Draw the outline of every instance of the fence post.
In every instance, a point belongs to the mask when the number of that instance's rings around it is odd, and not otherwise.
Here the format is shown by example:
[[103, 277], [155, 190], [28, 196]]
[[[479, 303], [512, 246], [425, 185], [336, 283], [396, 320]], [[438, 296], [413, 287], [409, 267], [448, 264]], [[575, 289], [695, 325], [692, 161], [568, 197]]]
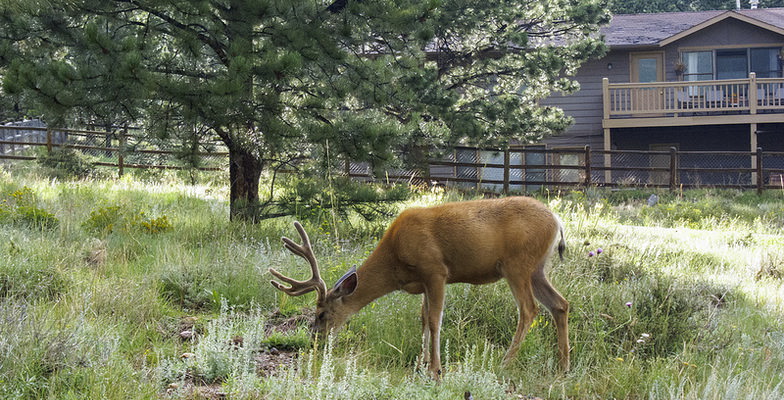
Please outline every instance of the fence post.
[[757, 182], [756, 183], [758, 196], [762, 194], [764, 187], [763, 165], [763, 161], [762, 156], [763, 156], [761, 147], [757, 147], [756, 152], [756, 178]]
[[119, 137], [118, 160], [118, 173], [119, 177], [122, 177], [124, 173], [124, 157], [125, 153], [126, 135], [126, 130], [124, 129], [119, 132]]
[[53, 146], [52, 131], [50, 127], [46, 127], [46, 143], [47, 153], [50, 154], [52, 153]]
[[427, 147], [422, 146], [422, 155], [421, 162], [423, 166], [423, 176], [425, 180], [425, 186], [428, 187], [432, 184], [431, 179], [430, 171], [431, 173], [430, 156], [430, 152]]
[[508, 146], [504, 151], [504, 168], [503, 177], [504, 181], [503, 186], [503, 192], [506, 196], [509, 194], [510, 182], [510, 158], [511, 160], [510, 153]]
[[674, 147], [670, 147], [670, 173], [669, 186], [671, 191], [675, 191], [677, 186], [677, 149]]
[[584, 149], [585, 149], [585, 153], [584, 157], [585, 157], [584, 163], [585, 169], [585, 178], [584, 183], [586, 187], [590, 186], [592, 182], [591, 157], [591, 149], [590, 145], [586, 145]]

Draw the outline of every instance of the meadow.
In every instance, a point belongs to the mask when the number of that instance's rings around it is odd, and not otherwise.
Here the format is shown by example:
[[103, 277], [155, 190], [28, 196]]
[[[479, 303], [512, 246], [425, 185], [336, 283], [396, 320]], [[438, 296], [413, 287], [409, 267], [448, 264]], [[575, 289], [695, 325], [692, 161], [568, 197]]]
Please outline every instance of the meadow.
[[[554, 325], [548, 312], [540, 311], [514, 363], [503, 369], [500, 362], [514, 332], [517, 312], [509, 289], [503, 281], [485, 286], [449, 285], [442, 331], [444, 378], [437, 384], [416, 368], [420, 349], [419, 297], [395, 292], [365, 307], [339, 334], [313, 342], [307, 329], [316, 297], [312, 294], [292, 299], [270, 286], [269, 266], [297, 278], [308, 277], [308, 266], [282, 248], [280, 236], [296, 237], [291, 216], [250, 224], [228, 221], [227, 188], [218, 184], [188, 184], [174, 175], [74, 180], [53, 179], [34, 168], [0, 169], [0, 392], [3, 398], [20, 399], [258, 399], [462, 399], [467, 391], [476, 399], [784, 399], [784, 194], [709, 190], [658, 192], [659, 202], [651, 207], [646, 200], [654, 191], [591, 189], [584, 192], [538, 193], [537, 197], [559, 214], [565, 225], [568, 247], [563, 261], [554, 261], [548, 276], [571, 305], [572, 371], [558, 373]], [[397, 210], [473, 198], [479, 195], [452, 190], [421, 190], [413, 191], [409, 200], [392, 205], [392, 215], [369, 223], [356, 215], [337, 217], [326, 213], [304, 219], [328, 285], [369, 254]]]

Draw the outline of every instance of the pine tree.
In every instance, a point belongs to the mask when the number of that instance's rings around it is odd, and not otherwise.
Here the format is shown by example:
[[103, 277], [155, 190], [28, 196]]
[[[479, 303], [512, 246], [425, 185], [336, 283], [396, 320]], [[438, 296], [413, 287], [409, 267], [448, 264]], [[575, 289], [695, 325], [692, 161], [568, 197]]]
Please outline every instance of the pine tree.
[[5, 92], [32, 97], [51, 121], [98, 120], [107, 125], [142, 121], [151, 133], [194, 132], [216, 134], [229, 149], [231, 216], [254, 220], [259, 212], [259, 183], [262, 172], [289, 159], [327, 151], [380, 165], [394, 159], [394, 150], [461, 143], [505, 144], [512, 140], [532, 140], [563, 130], [569, 122], [560, 110], [538, 107], [536, 101], [555, 90], [569, 92], [578, 87], [568, 78], [584, 60], [601, 55], [605, 48], [593, 33], [609, 19], [603, 0], [514, 1], [508, 0], [339, 0], [332, 2], [311, 0], [73, 0], [62, 2], [19, 0], [2, 3], [0, 65], [3, 69]]

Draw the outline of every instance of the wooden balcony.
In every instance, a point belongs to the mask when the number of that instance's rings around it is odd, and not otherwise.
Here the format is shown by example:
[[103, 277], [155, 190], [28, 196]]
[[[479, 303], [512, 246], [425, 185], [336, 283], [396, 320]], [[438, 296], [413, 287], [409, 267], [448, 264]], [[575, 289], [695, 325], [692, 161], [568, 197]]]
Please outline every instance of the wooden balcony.
[[784, 78], [757, 78], [753, 72], [747, 79], [637, 83], [610, 83], [606, 77], [603, 81], [603, 128], [610, 128], [697, 125], [771, 123], [784, 122]]

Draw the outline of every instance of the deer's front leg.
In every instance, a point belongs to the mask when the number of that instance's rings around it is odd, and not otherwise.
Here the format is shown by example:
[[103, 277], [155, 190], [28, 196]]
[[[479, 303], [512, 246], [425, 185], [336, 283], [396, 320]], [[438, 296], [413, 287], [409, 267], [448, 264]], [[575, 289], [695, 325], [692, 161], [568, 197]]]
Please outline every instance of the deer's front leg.
[[430, 334], [430, 364], [428, 370], [432, 377], [439, 381], [442, 373], [440, 355], [440, 330], [442, 319], [445, 296], [445, 288], [446, 278], [439, 276], [433, 278], [426, 288], [425, 295], [425, 301], [427, 304], [427, 328]]

